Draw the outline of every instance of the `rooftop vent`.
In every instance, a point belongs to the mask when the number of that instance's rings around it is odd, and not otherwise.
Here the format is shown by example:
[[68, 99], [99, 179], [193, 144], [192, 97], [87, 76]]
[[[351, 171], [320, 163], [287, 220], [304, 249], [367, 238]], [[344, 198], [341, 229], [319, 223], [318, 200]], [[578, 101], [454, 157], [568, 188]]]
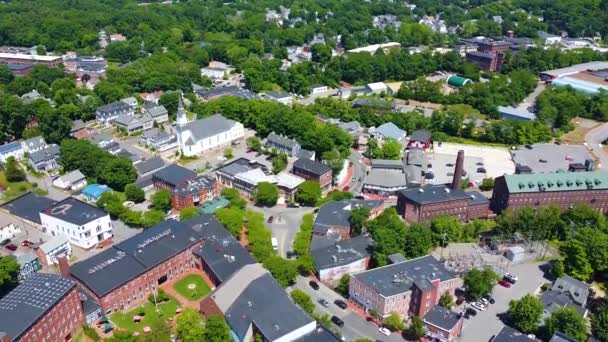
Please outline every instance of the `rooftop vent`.
[[418, 190], [419, 193], [423, 193], [424, 191], [424, 189], [420, 188]]
[[599, 179], [596, 178], [594, 181], [595, 185], [598, 185], [602, 183]]
[[573, 185], [573, 182], [571, 180], [567, 180], [566, 183], [567, 186], [569, 187]]
[[520, 183], [518, 185], [520, 189], [524, 188], [525, 186], [526, 185], [522, 182], [518, 182]]
[[559, 179], [556, 183], [557, 187], [561, 187], [563, 184], [564, 183], [560, 180]]
[[576, 185], [579, 186], [580, 186], [584, 183], [579, 179], [576, 180]]

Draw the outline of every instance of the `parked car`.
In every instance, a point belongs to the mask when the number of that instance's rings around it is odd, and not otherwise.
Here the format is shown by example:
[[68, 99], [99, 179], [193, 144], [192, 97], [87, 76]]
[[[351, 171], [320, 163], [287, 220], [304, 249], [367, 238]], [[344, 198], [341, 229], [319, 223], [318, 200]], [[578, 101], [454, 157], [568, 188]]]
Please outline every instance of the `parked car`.
[[482, 162], [477, 162], [476, 165], [479, 166], [484, 166], [484, 163]]
[[16, 251], [18, 247], [14, 244], [11, 243], [11, 244], [6, 245], [5, 248], [12, 252]]
[[532, 146], [528, 144], [525, 145], [526, 148], [531, 150], [532, 148]]
[[272, 223], [274, 219], [274, 216], [270, 216], [267, 221], [267, 223]]
[[288, 203], [287, 207], [290, 208], [298, 208], [301, 206], [296, 202], [291, 202], [289, 203]]
[[506, 288], [510, 288], [511, 287], [511, 283], [505, 280], [506, 279], [502, 279], [497, 283]]
[[483, 298], [491, 304], [495, 304], [495, 300], [494, 298], [490, 296], [487, 296]]
[[504, 277], [507, 281], [513, 284], [514, 284], [518, 281], [518, 277], [512, 274], [508, 273], [506, 273]]
[[547, 160], [545, 159], [540, 158], [538, 161], [541, 163], [547, 163]]
[[0, 241], [0, 246], [5, 246], [11, 243], [12, 242], [11, 239], [7, 239], [3, 240], [1, 243]]
[[328, 301], [324, 299], [320, 299], [319, 301], [318, 299], [318, 303], [325, 307], [328, 307], [329, 306], [329, 302]]
[[385, 327], [380, 327], [378, 330], [380, 333], [386, 336], [389, 336], [391, 334], [390, 330]]
[[475, 316], [477, 315], [477, 311], [471, 308], [466, 308], [465, 313], [465, 315]]
[[485, 298], [481, 298], [478, 302], [482, 303], [483, 305], [487, 307], [489, 305], [489, 301]]
[[485, 173], [487, 172], [485, 168], [484, 167], [480, 167], [476, 169], [477, 173]]
[[298, 253], [294, 251], [287, 251], [286, 254], [286, 256], [288, 259], [295, 258], [298, 256]]
[[347, 308], [347, 304], [342, 300], [338, 299], [334, 301], [335, 304], [342, 309], [346, 309]]
[[455, 165], [452, 163], [447, 163], [446, 166], [448, 167], [452, 167]]
[[31, 242], [28, 240], [24, 240], [21, 244], [21, 246], [27, 247], [31, 247], [33, 244], [33, 242]]
[[471, 304], [472, 307], [480, 311], [484, 311], [486, 308], [486, 307], [483, 303], [479, 302], [475, 302]]
[[319, 287], [318, 283], [312, 280], [309, 283], [310, 287], [314, 289], [315, 290], [319, 290], [320, 287]]
[[340, 327], [342, 327], [344, 326], [344, 322], [339, 318], [336, 316], [332, 316], [331, 319], [332, 322], [336, 325]]

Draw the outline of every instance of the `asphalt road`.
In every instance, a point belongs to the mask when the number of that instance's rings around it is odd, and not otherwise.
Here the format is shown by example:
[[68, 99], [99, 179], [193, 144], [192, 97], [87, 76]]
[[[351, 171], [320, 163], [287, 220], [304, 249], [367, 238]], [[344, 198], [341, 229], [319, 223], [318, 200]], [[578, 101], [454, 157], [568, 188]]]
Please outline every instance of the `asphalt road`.
[[[335, 305], [334, 300], [339, 299], [346, 300], [331, 289], [319, 282], [320, 290], [313, 290], [309, 285], [310, 278], [298, 276], [295, 284], [291, 289], [300, 289], [307, 293], [312, 299], [315, 304], [316, 311], [331, 316], [335, 315], [344, 321], [344, 326], [341, 328], [335, 325], [332, 326], [339, 331], [348, 342], [353, 341], [357, 339], [366, 337], [373, 340], [388, 341], [405, 341], [400, 335], [394, 334], [386, 336], [378, 332], [378, 326], [372, 323], [367, 321], [355, 313], [348, 309], [344, 310]], [[327, 308], [318, 303], [319, 299], [326, 299], [330, 304]]]
[[349, 159], [353, 166], [353, 173], [351, 181], [349, 184], [350, 192], [357, 194], [361, 192], [364, 182], [366, 173], [365, 166], [362, 161], [363, 157], [361, 153], [353, 151], [349, 157]]
[[499, 285], [495, 287], [492, 295], [496, 302], [492, 304], [483, 312], [478, 311], [477, 315], [465, 321], [463, 325], [463, 332], [460, 340], [468, 342], [487, 342], [492, 336], [497, 334], [505, 324], [500, 320], [499, 316], [507, 312], [510, 300], [519, 299], [525, 295], [534, 293], [544, 282], [549, 282], [544, 278], [543, 273], [539, 267], [542, 263], [526, 263], [528, 264], [512, 265], [510, 268], [510, 272], [518, 276], [520, 280], [508, 289]]
[[598, 168], [604, 169], [608, 168], [608, 153], [604, 151], [603, 147], [601, 144], [601, 142], [608, 138], [608, 122], [593, 129], [586, 134], [585, 140], [588, 146], [593, 150], [595, 155], [599, 158], [599, 163]]

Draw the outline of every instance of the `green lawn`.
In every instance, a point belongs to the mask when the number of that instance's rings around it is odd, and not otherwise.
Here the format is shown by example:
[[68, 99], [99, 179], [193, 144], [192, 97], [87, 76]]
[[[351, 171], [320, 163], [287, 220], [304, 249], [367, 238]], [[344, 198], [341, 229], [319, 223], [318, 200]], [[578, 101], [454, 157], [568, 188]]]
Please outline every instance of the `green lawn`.
[[191, 300], [196, 300], [200, 299], [204, 297], [211, 291], [210, 289], [202, 277], [198, 275], [192, 274], [187, 276], [181, 280], [175, 283], [173, 287], [176, 292], [186, 299]]
[[[159, 313], [156, 312], [154, 304], [148, 301], [146, 304], [135, 309], [125, 313], [119, 312], [113, 314], [109, 317], [112, 323], [116, 325], [115, 329], [124, 329], [129, 332], [133, 332], [137, 331], [143, 334], [143, 328], [147, 326], [151, 327], [153, 330], [162, 320], [166, 320], [170, 317], [174, 317], [176, 309], [179, 307], [179, 303], [175, 299], [171, 298], [169, 301], [158, 304]], [[143, 310], [144, 314], [142, 319], [139, 323], [135, 323], [132, 317], [138, 315]]]

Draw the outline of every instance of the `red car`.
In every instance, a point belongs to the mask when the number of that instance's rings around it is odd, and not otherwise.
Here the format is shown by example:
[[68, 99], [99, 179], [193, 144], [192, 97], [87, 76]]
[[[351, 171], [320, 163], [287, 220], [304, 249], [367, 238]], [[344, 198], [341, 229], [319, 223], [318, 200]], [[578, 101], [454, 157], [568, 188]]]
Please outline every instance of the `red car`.
[[29, 246], [33, 245], [33, 243], [27, 240], [24, 240], [21, 244], [21, 246], [27, 247], [31, 247]]
[[253, 149], [249, 148], [246, 150], [246, 154], [247, 153], [249, 154], [253, 152]]
[[10, 245], [6, 245], [5, 248], [8, 249], [8, 250], [13, 252], [17, 250], [18, 247], [17, 246], [13, 244], [8, 244]]
[[510, 283], [506, 280], [504, 279], [502, 279], [497, 283], [504, 287], [509, 288], [511, 287], [511, 283]]

